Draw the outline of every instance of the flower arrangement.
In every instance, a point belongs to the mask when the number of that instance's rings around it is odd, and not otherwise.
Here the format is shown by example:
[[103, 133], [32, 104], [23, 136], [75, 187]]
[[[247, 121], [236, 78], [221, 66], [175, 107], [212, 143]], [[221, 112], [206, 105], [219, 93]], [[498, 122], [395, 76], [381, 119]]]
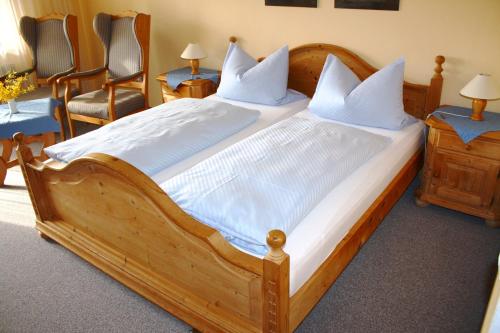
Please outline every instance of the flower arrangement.
[[0, 102], [6, 102], [14, 100], [19, 96], [35, 89], [32, 84], [28, 84], [28, 74], [19, 76], [14, 71], [10, 71], [6, 76], [4, 80], [0, 80]]

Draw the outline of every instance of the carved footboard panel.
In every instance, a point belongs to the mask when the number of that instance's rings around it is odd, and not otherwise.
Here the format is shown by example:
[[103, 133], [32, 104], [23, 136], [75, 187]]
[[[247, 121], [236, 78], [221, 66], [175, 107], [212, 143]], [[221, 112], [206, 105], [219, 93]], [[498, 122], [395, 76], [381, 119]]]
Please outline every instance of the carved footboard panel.
[[22, 144], [22, 135], [15, 136], [18, 144], [18, 156], [37, 216], [36, 227], [43, 235], [61, 244], [134, 290], [195, 327], [207, 331], [250, 332], [288, 332], [288, 257], [281, 249], [285, 241], [281, 232], [270, 233], [268, 241], [273, 249], [266, 258], [262, 260], [239, 251], [233, 247], [215, 230], [198, 222], [186, 214], [148, 177], [132, 166], [120, 160], [104, 154], [92, 154], [59, 168], [50, 167], [34, 159], [29, 148]]

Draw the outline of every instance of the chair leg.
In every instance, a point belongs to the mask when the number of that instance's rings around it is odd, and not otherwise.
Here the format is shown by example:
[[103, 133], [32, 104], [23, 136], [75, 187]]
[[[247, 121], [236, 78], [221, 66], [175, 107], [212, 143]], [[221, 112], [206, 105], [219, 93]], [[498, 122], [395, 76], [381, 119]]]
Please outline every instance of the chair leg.
[[4, 185], [5, 177], [6, 179], [7, 169], [7, 163], [2, 159], [4, 158], [0, 157], [0, 187]]
[[55, 110], [56, 117], [59, 122], [60, 126], [60, 137], [61, 141], [65, 141], [66, 138], [64, 128], [64, 123], [63, 114], [61, 111], [61, 110], [60, 106], [57, 106]]
[[3, 186], [6, 176], [8, 167], [8, 163], [10, 160], [11, 155], [12, 151], [12, 141], [9, 139], [2, 139], [4, 140], [0, 140], [0, 142], [2, 145], [2, 153], [0, 156], [0, 186]]
[[74, 138], [76, 134], [75, 131], [73, 120], [71, 119], [71, 115], [68, 113], [67, 112], [68, 116], [68, 122], [70, 133], [70, 137], [73, 138]]

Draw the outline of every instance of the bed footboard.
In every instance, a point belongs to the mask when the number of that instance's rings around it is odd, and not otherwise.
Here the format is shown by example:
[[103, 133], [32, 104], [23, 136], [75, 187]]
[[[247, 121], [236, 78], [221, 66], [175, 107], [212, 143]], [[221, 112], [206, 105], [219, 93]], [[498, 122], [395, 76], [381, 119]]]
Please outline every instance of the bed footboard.
[[92, 154], [74, 161], [62, 167], [52, 167], [33, 158], [30, 148], [23, 143], [23, 135], [19, 133], [14, 136], [17, 147], [17, 154], [36, 215], [36, 227], [43, 236], [52, 239], [174, 315], [201, 331], [250, 332], [289, 332], [289, 257], [282, 249], [285, 243], [285, 235], [280, 231], [271, 231], [267, 237], [271, 250], [263, 260], [240, 251], [229, 244], [218, 231], [195, 220], [179, 208], [152, 180], [137, 169], [123, 161], [105, 154]]

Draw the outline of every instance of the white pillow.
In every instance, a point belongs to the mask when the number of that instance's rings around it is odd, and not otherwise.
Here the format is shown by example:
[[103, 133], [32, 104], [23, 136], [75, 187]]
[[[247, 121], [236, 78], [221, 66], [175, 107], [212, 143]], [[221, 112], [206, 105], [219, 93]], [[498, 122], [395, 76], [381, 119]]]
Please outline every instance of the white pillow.
[[221, 81], [216, 95], [229, 99], [247, 102], [270, 105], [281, 105], [287, 94], [288, 68], [288, 45], [279, 49], [259, 63], [234, 43], [230, 43], [226, 57], [222, 68]]
[[403, 99], [403, 89], [404, 59], [400, 59], [378, 71], [363, 81], [360, 81], [354, 73], [334, 55], [329, 54], [327, 58], [314, 95], [309, 105], [309, 109], [314, 113], [322, 117], [352, 124], [398, 130], [413, 122], [414, 118], [404, 112]]

